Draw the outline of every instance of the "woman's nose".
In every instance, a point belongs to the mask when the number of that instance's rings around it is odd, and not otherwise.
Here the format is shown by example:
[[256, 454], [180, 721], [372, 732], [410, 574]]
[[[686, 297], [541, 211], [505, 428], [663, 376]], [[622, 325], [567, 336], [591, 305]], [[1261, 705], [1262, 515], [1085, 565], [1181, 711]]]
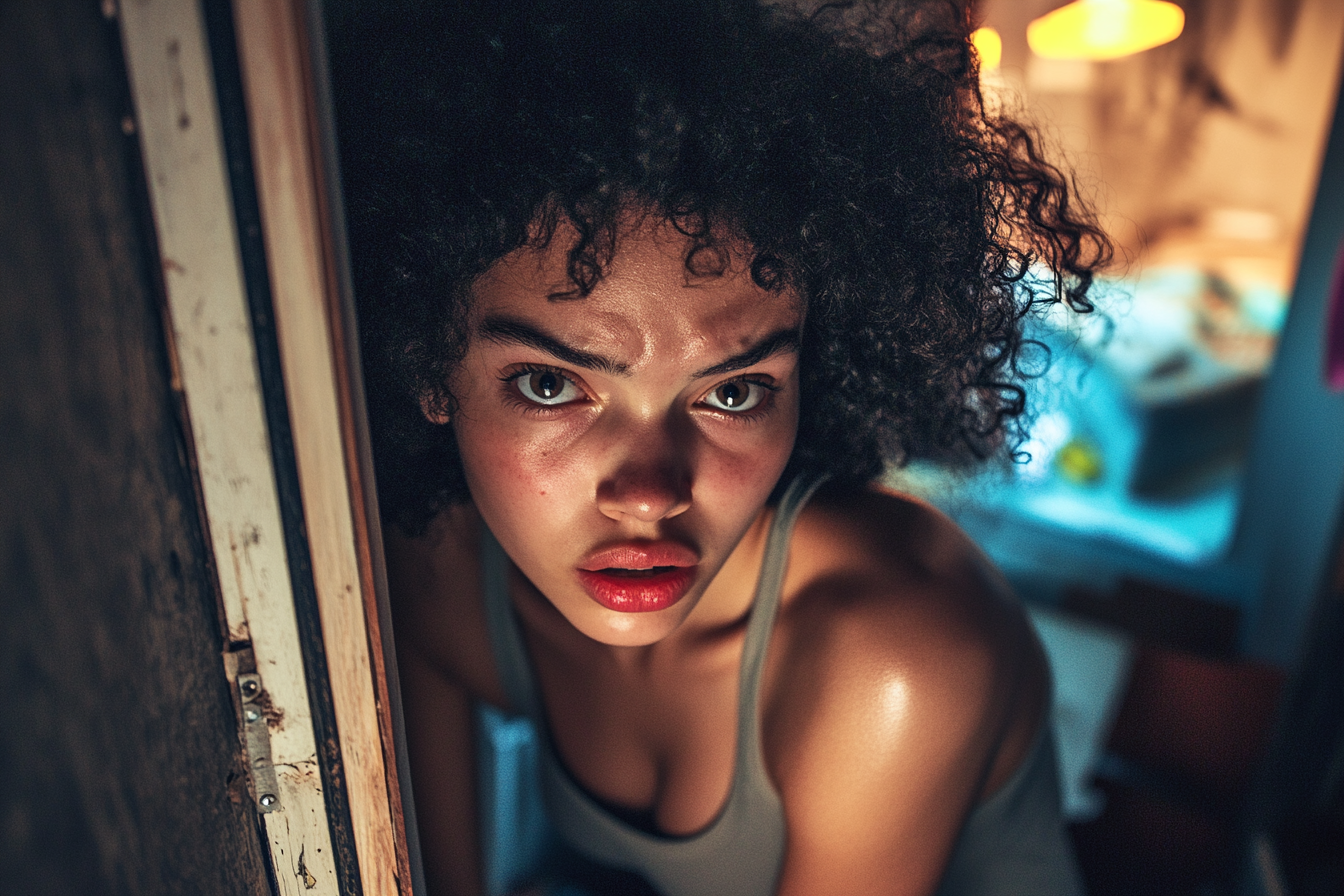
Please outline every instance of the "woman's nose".
[[626, 521], [655, 522], [675, 516], [690, 508], [692, 479], [688, 464], [669, 446], [648, 445], [644, 451], [638, 447], [613, 473], [598, 483], [597, 501], [600, 511], [613, 520]]

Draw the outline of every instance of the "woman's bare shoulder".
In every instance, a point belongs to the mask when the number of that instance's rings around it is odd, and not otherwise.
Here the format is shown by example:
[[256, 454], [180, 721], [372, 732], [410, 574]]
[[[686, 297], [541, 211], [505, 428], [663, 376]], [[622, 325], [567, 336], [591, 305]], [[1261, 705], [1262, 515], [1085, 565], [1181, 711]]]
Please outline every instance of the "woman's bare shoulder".
[[384, 544], [394, 628], [398, 651], [414, 651], [430, 666], [453, 679], [474, 695], [501, 705], [502, 697], [489, 647], [485, 617], [481, 598], [479, 546], [481, 520], [472, 505], [454, 505], [436, 516], [423, 534], [411, 537], [390, 527], [386, 532]]
[[[475, 566], [473, 543], [479, 531], [479, 518], [470, 505], [453, 505], [430, 520], [424, 532], [413, 536], [391, 525], [384, 529], [384, 546], [391, 583], [400, 589], [399, 598], [417, 599], [437, 594], [441, 587], [456, 580], [464, 566]], [[445, 573], [456, 574], [445, 577]]]
[[948, 518], [924, 502], [886, 490], [824, 491], [803, 512], [795, 529], [779, 627], [772, 650], [765, 728], [768, 759], [786, 805], [791, 833], [814, 848], [792, 853], [787, 877], [803, 892], [822, 881], [826, 865], [854, 868], [856, 889], [867, 890], [864, 868], [872, 873], [873, 892], [884, 892], [877, 882], [893, 867], [909, 868], [908, 890], [935, 883], [963, 817], [983, 794], [986, 782], [1020, 757], [1004, 754], [1004, 744], [1033, 732], [1045, 690], [1038, 649], [1023, 612], [992, 564]]
[[790, 613], [816, 615], [847, 637], [874, 638], [876, 647], [898, 649], [909, 665], [908, 651], [916, 650], [941, 664], [949, 653], [963, 659], [975, 654], [992, 663], [1016, 650], [1028, 632], [1021, 608], [1001, 574], [979, 548], [942, 512], [917, 498], [876, 487], [823, 491], [805, 508], [795, 527], [785, 594]]

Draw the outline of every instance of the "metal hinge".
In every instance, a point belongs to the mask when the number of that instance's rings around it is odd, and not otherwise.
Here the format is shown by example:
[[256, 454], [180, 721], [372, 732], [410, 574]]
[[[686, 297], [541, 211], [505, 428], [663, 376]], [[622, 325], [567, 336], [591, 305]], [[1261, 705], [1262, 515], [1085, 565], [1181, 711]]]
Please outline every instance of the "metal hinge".
[[258, 809], [264, 814], [281, 810], [277, 776], [272, 762], [268, 720], [270, 714], [270, 699], [257, 672], [252, 648], [244, 646], [225, 652], [226, 672], [235, 689], [235, 701], [239, 711], [240, 739], [243, 745], [251, 795]]

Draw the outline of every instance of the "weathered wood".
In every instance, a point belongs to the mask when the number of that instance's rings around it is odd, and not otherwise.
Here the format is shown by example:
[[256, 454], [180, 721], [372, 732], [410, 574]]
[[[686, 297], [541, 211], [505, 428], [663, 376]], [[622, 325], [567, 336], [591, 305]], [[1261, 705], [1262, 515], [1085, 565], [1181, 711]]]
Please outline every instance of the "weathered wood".
[[343, 327], [339, 272], [324, 165], [305, 2], [234, 1], [237, 38], [271, 290], [314, 581], [364, 893], [409, 892], [410, 878], [404, 831], [397, 831], [401, 813], [373, 576], [355, 446], [356, 425]]
[[172, 340], [187, 411], [230, 641], [249, 641], [267, 698], [270, 750], [278, 781], [278, 807], [262, 815], [278, 889], [287, 894], [341, 892], [332, 840], [291, 576], [291, 561], [271, 451], [272, 438], [266, 415], [202, 9], [191, 0], [136, 0], [120, 8], [122, 33], [163, 276]]
[[135, 135], [122, 132], [132, 112], [115, 24], [93, 0], [17, 0], [0, 5], [0, 460], [0, 879], [0, 891], [18, 893], [268, 893], [266, 862], [243, 781], [233, 709], [219, 657], [224, 640], [179, 419], [156, 293], [159, 274], [149, 229]]

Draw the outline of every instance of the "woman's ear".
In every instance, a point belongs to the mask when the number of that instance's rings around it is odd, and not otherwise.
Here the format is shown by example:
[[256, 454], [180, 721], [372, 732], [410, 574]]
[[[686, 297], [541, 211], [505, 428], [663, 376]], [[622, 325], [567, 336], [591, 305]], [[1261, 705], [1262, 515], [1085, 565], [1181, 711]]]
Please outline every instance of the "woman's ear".
[[449, 399], [447, 395], [435, 393], [430, 391], [425, 391], [420, 394], [419, 402], [422, 413], [426, 419], [433, 423], [442, 425], [450, 422], [451, 416], [448, 407]]

